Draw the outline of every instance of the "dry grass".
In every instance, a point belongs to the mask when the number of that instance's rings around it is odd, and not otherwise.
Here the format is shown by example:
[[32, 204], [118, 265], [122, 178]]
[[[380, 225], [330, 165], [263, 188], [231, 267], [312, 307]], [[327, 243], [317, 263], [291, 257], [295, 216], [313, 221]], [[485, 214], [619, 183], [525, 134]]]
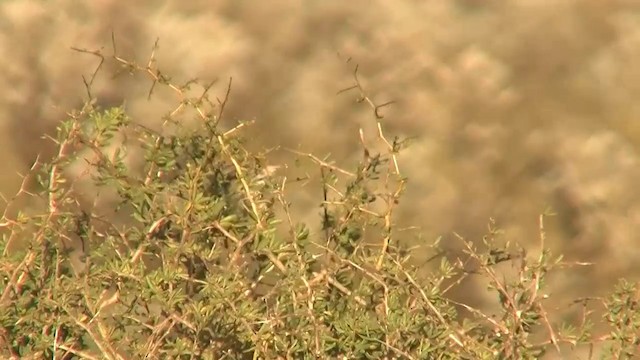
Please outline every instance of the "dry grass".
[[[70, 51], [70, 46], [109, 49], [112, 30], [116, 35], [118, 51], [129, 58], [147, 59], [156, 38], [160, 38], [159, 65], [169, 73], [204, 79], [222, 79], [215, 87], [226, 87], [226, 78], [235, 78], [228, 116], [240, 120], [256, 119], [254, 130], [255, 146], [281, 146], [319, 154], [329, 153], [347, 163], [361, 155], [357, 128], [364, 127], [366, 139], [376, 136], [370, 116], [353, 104], [355, 93], [336, 94], [350, 84], [353, 65], [358, 62], [363, 81], [377, 102], [397, 101], [383, 110], [388, 132], [418, 137], [412, 148], [402, 156], [403, 171], [411, 180], [406, 203], [402, 203], [401, 224], [420, 224], [427, 240], [440, 235], [453, 242], [453, 230], [474, 241], [484, 234], [488, 217], [494, 217], [512, 239], [537, 246], [537, 215], [550, 206], [558, 215], [548, 222], [549, 244], [572, 260], [595, 261], [598, 267], [583, 270], [576, 278], [556, 280], [559, 288], [575, 287], [576, 294], [602, 291], [618, 276], [638, 277], [636, 235], [640, 229], [638, 150], [640, 135], [637, 99], [640, 29], [630, 1], [523, 1], [506, 6], [496, 1], [401, 1], [299, 2], [276, 0], [262, 3], [193, 1], [133, 2], [102, 0], [79, 5], [75, 0], [46, 1], [0, 1], [0, 128], [1, 160], [4, 165], [0, 192], [13, 193], [20, 181], [14, 171], [26, 171], [38, 153], [50, 151], [38, 136], [52, 130], [65, 111], [80, 104], [84, 89], [80, 76], [89, 76], [97, 59]], [[105, 106], [120, 104], [125, 99], [138, 99], [125, 105], [136, 118], [156, 119], [169, 110], [166, 106], [173, 94], [161, 91], [148, 101], [146, 83], [123, 77], [102, 76], [93, 89]], [[310, 218], [317, 215], [316, 196], [300, 197]], [[292, 157], [291, 152], [275, 151], [274, 161]]]

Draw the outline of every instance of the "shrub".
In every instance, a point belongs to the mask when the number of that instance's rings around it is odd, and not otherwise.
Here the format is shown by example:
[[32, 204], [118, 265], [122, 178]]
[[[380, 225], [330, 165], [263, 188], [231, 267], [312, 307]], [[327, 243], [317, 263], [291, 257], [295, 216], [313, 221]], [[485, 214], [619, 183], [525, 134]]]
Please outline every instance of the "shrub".
[[[438, 243], [431, 244], [434, 258], [441, 258], [440, 266], [428, 276], [419, 276], [406, 241], [409, 235], [394, 226], [394, 214], [408, 179], [402, 178], [396, 156], [407, 142], [384, 137], [379, 108], [361, 86], [355, 70], [353, 91], [373, 110], [382, 151], [363, 146], [364, 159], [349, 171], [308, 153], [303, 156], [317, 166], [322, 183], [318, 226], [297, 222], [286, 192], [298, 180], [276, 175], [266, 161], [268, 154], [247, 151], [240, 135], [246, 123], [224, 130], [222, 122], [229, 90], [222, 100], [211, 101], [208, 86], [197, 97], [186, 96], [198, 81], [176, 86], [149, 61], [146, 66], [91, 51], [103, 61], [112, 61], [133, 73], [145, 73], [152, 81], [151, 91], [162, 85], [176, 92], [180, 100], [175, 110], [156, 131], [128, 117], [124, 107], [101, 109], [93, 98], [57, 127], [58, 156], [46, 163], [35, 163], [33, 173], [38, 179], [37, 190], [19, 192], [47, 201], [44, 209], [3, 217], [0, 352], [6, 358], [118, 359], [141, 358], [251, 359], [310, 358], [387, 359], [536, 359], [549, 352], [562, 356], [579, 345], [603, 344], [609, 358], [632, 358], [639, 345], [638, 291], [633, 284], [622, 282], [606, 304], [609, 335], [593, 336], [586, 309], [584, 322], [573, 328], [548, 317], [544, 288], [546, 275], [564, 263], [545, 250], [536, 260], [512, 246], [498, 246], [493, 225], [480, 252], [473, 243], [460, 238], [468, 253], [455, 259], [443, 257]], [[500, 302], [501, 310], [493, 316], [447, 298], [447, 292], [472, 274], [486, 278]], [[495, 266], [506, 261], [517, 266], [516, 280], [506, 280]], [[109, 193], [111, 207], [93, 208], [87, 200]], [[182, 127], [179, 115], [190, 109], [198, 125]], [[87, 167], [83, 173], [70, 176], [79, 164]], [[541, 238], [544, 245], [544, 230], [541, 216]], [[93, 80], [87, 80], [88, 95]]]

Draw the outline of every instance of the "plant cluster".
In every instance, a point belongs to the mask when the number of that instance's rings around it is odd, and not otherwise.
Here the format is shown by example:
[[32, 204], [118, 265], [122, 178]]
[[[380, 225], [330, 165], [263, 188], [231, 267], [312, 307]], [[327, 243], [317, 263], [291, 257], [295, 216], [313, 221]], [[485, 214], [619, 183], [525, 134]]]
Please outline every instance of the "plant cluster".
[[[23, 186], [19, 193], [46, 200], [46, 207], [35, 214], [24, 212], [1, 219], [0, 355], [5, 358], [99, 359], [175, 358], [180, 359], [537, 359], [547, 354], [563, 356], [583, 346], [603, 345], [606, 358], [631, 359], [640, 347], [637, 286], [623, 281], [609, 299], [604, 299], [611, 331], [601, 336], [593, 335], [586, 305], [584, 321], [575, 328], [552, 319], [546, 307], [545, 278], [564, 263], [545, 251], [535, 260], [524, 251], [498, 245], [492, 225], [479, 251], [473, 243], [460, 238], [467, 255], [454, 258], [443, 256], [437, 241], [432, 246], [435, 259], [442, 259], [439, 268], [427, 277], [419, 276], [403, 237], [412, 236], [394, 225], [394, 215], [408, 180], [402, 176], [397, 156], [407, 142], [385, 137], [379, 107], [365, 92], [355, 68], [353, 90], [361, 102], [370, 106], [378, 126], [379, 151], [367, 146], [362, 132], [363, 159], [351, 170], [336, 167], [329, 159], [302, 154], [317, 167], [320, 179], [318, 224], [297, 222], [287, 195], [305, 176], [292, 179], [274, 172], [267, 160], [269, 154], [248, 152], [240, 135], [246, 123], [225, 130], [222, 124], [231, 81], [223, 99], [210, 99], [208, 84], [198, 96], [187, 96], [197, 81], [178, 86], [156, 68], [153, 58], [144, 66], [96, 51], [85, 51], [100, 58], [100, 66], [109, 60], [128, 72], [147, 75], [152, 81], [149, 97], [159, 85], [174, 91], [181, 101], [156, 131], [128, 117], [125, 107], [100, 109], [90, 92], [95, 76], [86, 81], [89, 98], [85, 106], [59, 125], [55, 141], [60, 151], [50, 162], [33, 164], [32, 174], [39, 180], [36, 191]], [[486, 277], [501, 306], [497, 314], [486, 314], [446, 297], [448, 292], [468, 276]], [[92, 209], [81, 190], [82, 182], [91, 182], [96, 194], [112, 193], [111, 209]], [[496, 266], [507, 261], [517, 266], [516, 280], [505, 280]], [[180, 118], [189, 111], [197, 118], [195, 127], [182, 126]], [[71, 168], [84, 161], [87, 170], [77, 177], [69, 176]], [[142, 162], [133, 161], [133, 154], [143, 154]], [[541, 216], [541, 241], [544, 246], [544, 228]]]

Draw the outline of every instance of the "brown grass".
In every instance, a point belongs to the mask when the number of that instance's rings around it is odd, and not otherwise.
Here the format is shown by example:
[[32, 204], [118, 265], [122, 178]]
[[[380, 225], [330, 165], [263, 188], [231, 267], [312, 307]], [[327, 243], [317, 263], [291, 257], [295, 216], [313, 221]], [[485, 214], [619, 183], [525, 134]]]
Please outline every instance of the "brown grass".
[[[157, 56], [159, 67], [186, 80], [191, 77], [220, 80], [215, 89], [221, 91], [232, 76], [234, 85], [227, 115], [238, 120], [257, 120], [254, 129], [255, 146], [281, 146], [321, 155], [330, 152], [338, 162], [349, 162], [361, 155], [357, 128], [364, 127], [366, 138], [376, 137], [370, 114], [354, 103], [356, 93], [336, 93], [351, 84], [353, 65], [359, 64], [361, 78], [377, 102], [397, 101], [383, 110], [388, 133], [417, 136], [416, 144], [402, 156], [403, 171], [411, 180], [400, 219], [401, 224], [419, 224], [427, 241], [441, 235], [453, 243], [453, 230], [470, 239], [480, 239], [491, 216], [506, 230], [505, 237], [537, 246], [537, 215], [549, 207], [558, 214], [548, 224], [549, 244], [572, 260], [596, 261], [594, 269], [583, 269], [576, 278], [557, 280], [558, 288], [574, 287], [576, 294], [598, 293], [608, 288], [613, 277], [638, 277], [636, 235], [640, 229], [638, 150], [640, 140], [638, 96], [640, 33], [638, 17], [629, 1], [522, 1], [508, 5], [495, 1], [398, 1], [300, 2], [277, 0], [267, 2], [207, 1], [166, 1], [160, 6], [151, 1], [34, 1], [0, 1], [0, 130], [1, 192], [12, 193], [21, 181], [15, 171], [26, 171], [39, 153], [50, 151], [39, 135], [51, 131], [67, 110], [80, 104], [84, 89], [80, 75], [90, 76], [97, 59], [71, 51], [70, 47], [110, 49], [113, 30], [119, 53], [145, 62], [157, 37], [161, 41]], [[147, 83], [121, 76], [113, 79], [103, 73], [93, 90], [104, 105], [118, 105], [126, 99], [126, 107], [133, 117], [153, 121], [169, 110], [165, 105], [173, 95], [163, 91], [146, 100]], [[317, 214], [317, 193], [300, 202], [309, 219]], [[293, 158], [290, 152], [275, 151], [272, 162]]]

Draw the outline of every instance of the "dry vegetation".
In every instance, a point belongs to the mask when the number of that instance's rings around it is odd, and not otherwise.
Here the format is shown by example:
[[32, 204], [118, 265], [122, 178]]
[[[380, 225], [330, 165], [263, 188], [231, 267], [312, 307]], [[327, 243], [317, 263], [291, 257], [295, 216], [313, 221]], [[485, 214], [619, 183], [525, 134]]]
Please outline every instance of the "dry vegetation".
[[[211, 80], [221, 79], [212, 90], [222, 92], [230, 76], [234, 79], [233, 95], [227, 109], [227, 119], [256, 121], [251, 130], [256, 147], [280, 146], [321, 155], [330, 152], [333, 158], [346, 163], [362, 157], [357, 128], [365, 129], [365, 140], [376, 136], [372, 118], [353, 103], [355, 96], [339, 91], [351, 85], [353, 64], [359, 64], [360, 74], [372, 98], [379, 102], [396, 101], [383, 109], [388, 132], [417, 138], [402, 156], [403, 173], [411, 179], [398, 221], [407, 225], [419, 224], [426, 242], [443, 235], [443, 242], [456, 243], [453, 231], [475, 242], [486, 232], [487, 219], [494, 217], [507, 238], [538, 248], [538, 215], [549, 208], [558, 215], [547, 220], [548, 245], [572, 261], [591, 261], [597, 265], [576, 270], [569, 276], [554, 279], [556, 289], [573, 289], [569, 297], [600, 294], [611, 289], [612, 280], [621, 276], [637, 279], [640, 254], [635, 237], [640, 227], [640, 191], [634, 189], [640, 178], [637, 153], [640, 136], [638, 96], [640, 44], [639, 16], [632, 1], [522, 1], [507, 5], [494, 1], [396, 1], [302, 2], [275, 0], [266, 2], [210, 1], [165, 1], [160, 6], [150, 1], [17, 1], [0, 1], [0, 131], [0, 159], [5, 167], [0, 178], [0, 191], [13, 194], [21, 182], [14, 170], [26, 171], [40, 152], [52, 151], [39, 135], [52, 131], [68, 109], [81, 106], [85, 90], [80, 75], [90, 76], [97, 58], [72, 51], [70, 47], [110, 49], [113, 30], [121, 56], [145, 61], [155, 40], [159, 37], [158, 65], [180, 83], [194, 77]], [[127, 112], [140, 121], [158, 119], [173, 107], [174, 94], [163, 88], [147, 100], [148, 83], [126, 76], [111, 77], [115, 67], [103, 72], [92, 91], [104, 107], [120, 105], [125, 99]], [[317, 194], [300, 194], [296, 204], [312, 218], [317, 216]], [[271, 153], [271, 162], [293, 158], [291, 152], [280, 150]], [[469, 296], [481, 302], [476, 290]], [[290, 168], [284, 172], [293, 174], [300, 169]]]

